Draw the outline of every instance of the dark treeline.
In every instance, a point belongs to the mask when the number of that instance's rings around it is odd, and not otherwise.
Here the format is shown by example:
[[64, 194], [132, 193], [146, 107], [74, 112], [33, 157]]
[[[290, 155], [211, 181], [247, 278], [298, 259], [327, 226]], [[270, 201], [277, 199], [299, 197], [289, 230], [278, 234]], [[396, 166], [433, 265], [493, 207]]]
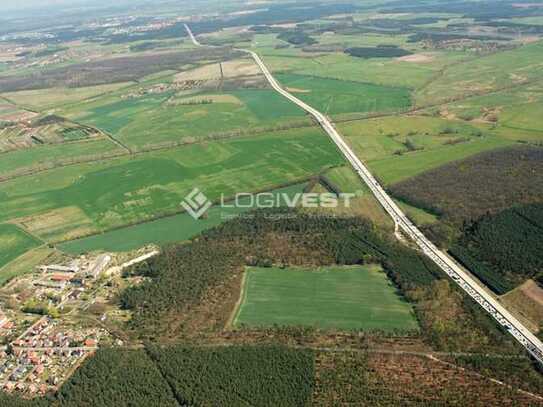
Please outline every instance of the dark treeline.
[[173, 390], [176, 398], [183, 405], [246, 406], [305, 406], [310, 399], [314, 385], [314, 356], [312, 351], [303, 349], [292, 349], [275, 345], [239, 346], [197, 348], [180, 346], [166, 347], [148, 346], [148, 352]]
[[287, 42], [294, 45], [301, 46], [307, 46], [312, 45], [318, 42], [313, 38], [303, 31], [299, 30], [295, 30], [293, 31], [285, 31], [279, 34], [278, 38]]
[[231, 274], [242, 269], [246, 265], [316, 265], [381, 263], [394, 282], [404, 291], [423, 285], [429, 285], [440, 273], [433, 264], [413, 251], [398, 244], [379, 234], [371, 223], [358, 218], [335, 218], [310, 215], [284, 209], [270, 211], [258, 211], [249, 219], [236, 219], [206, 232], [189, 243], [166, 247], [161, 255], [132, 269], [129, 273], [150, 278], [145, 283], [126, 289], [120, 298], [123, 307], [134, 311], [132, 323], [136, 329], [152, 331], [169, 312], [179, 312], [197, 303], [210, 287], [218, 286]]
[[442, 32], [422, 31], [416, 33], [409, 36], [407, 42], [412, 43], [418, 42], [425, 41], [436, 43], [455, 40], [467, 40], [490, 41], [506, 41], [510, 39], [496, 36], [482, 35], [459, 34], [452, 32]]
[[543, 273], [543, 204], [533, 204], [506, 210], [496, 215], [487, 215], [475, 222], [464, 225], [463, 234], [449, 251], [467, 266], [482, 280], [498, 294], [502, 294], [527, 278], [536, 277]]
[[392, 186], [389, 191], [399, 199], [438, 215], [460, 228], [464, 222], [473, 222], [488, 213], [494, 214], [518, 205], [537, 203], [543, 203], [543, 148], [527, 146], [519, 146], [490, 151], [475, 155], [466, 159], [450, 163], [428, 171]]
[[346, 49], [345, 52], [350, 55], [355, 57], [366, 58], [385, 58], [400, 57], [413, 54], [411, 52], [401, 48], [390, 46], [380, 46], [378, 47], [355, 47]]
[[474, 18], [478, 20], [503, 19], [518, 17], [522, 17], [533, 16], [542, 14], [541, 10], [536, 7], [515, 7], [514, 5], [519, 3], [515, 0], [497, 0], [482, 2], [461, 1], [455, 2], [428, 2], [424, 1], [412, 2], [407, 2], [399, 0], [383, 7], [382, 11], [388, 13], [445, 13], [460, 14], [470, 18]]
[[[511, 340], [480, 307], [464, 296], [454, 284], [450, 283], [444, 292], [436, 282], [441, 281], [448, 284], [441, 271], [427, 257], [381, 233], [369, 222], [359, 218], [349, 218], [318, 216], [287, 209], [253, 211], [252, 217], [233, 220], [206, 232], [188, 243], [170, 246], [164, 249], [162, 254], [127, 271], [127, 275], [139, 275], [147, 278], [140, 284], [126, 289], [121, 295], [120, 300], [123, 307], [133, 311], [130, 324], [135, 333], [145, 338], [156, 339], [168, 334], [169, 321], [176, 315], [193, 315], [209, 292], [216, 292], [233, 274], [241, 272], [245, 266], [313, 266], [365, 264], [379, 263], [407, 300], [412, 302], [418, 319], [425, 328], [422, 332], [424, 338], [438, 349], [456, 350], [501, 349], [513, 349]], [[441, 306], [452, 301], [456, 304], [454, 310]], [[445, 330], [441, 320], [447, 314], [448, 322]], [[182, 326], [177, 335], [184, 335]]]
[[130, 81], [136, 80], [147, 75], [170, 69], [177, 70], [181, 65], [204, 60], [228, 60], [242, 55], [227, 48], [204, 48], [200, 49], [149, 55], [139, 55], [119, 57], [85, 63], [47, 69], [29, 74], [18, 76], [0, 76], [0, 91], [5, 92], [9, 91], [39, 89], [51, 87], [79, 87]]

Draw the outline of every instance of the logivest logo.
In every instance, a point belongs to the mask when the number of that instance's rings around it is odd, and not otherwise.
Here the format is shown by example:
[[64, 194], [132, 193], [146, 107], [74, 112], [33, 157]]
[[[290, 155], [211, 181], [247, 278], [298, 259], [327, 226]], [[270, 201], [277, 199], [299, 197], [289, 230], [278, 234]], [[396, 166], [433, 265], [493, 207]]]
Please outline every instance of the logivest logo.
[[185, 198], [181, 204], [183, 207], [194, 219], [198, 219], [205, 214], [206, 211], [212, 206], [212, 202], [206, 197], [204, 193], [199, 190], [198, 188], [194, 188]]
[[[351, 204], [351, 200], [357, 195], [350, 193], [342, 193], [338, 194], [330, 193], [279, 193], [268, 192], [264, 193], [238, 193], [231, 197], [227, 197], [221, 194], [218, 207], [223, 208], [237, 208], [254, 209], [286, 207], [291, 208], [299, 207], [306, 208], [336, 208], [341, 205], [348, 209]], [[195, 219], [200, 218], [214, 205], [199, 188], [194, 188], [185, 198], [181, 204], [186, 211]]]

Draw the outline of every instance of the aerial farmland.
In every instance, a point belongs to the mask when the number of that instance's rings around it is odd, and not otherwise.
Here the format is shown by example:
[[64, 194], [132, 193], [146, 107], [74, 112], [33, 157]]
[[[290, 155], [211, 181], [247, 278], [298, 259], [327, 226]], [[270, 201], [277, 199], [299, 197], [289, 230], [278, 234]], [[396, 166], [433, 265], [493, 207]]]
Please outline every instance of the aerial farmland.
[[169, 2], [84, 0], [34, 2], [0, 5], [0, 406], [88, 406], [273, 405], [296, 406], [361, 405], [542, 405], [543, 389], [543, 232], [543, 8], [538, 1], [344, 1], [306, 0]]

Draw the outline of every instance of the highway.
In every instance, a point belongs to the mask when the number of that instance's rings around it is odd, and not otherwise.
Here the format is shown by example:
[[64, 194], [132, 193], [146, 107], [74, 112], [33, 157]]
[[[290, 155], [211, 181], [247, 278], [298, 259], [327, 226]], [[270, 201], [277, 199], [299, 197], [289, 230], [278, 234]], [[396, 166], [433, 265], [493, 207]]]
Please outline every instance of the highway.
[[[250, 50], [240, 49], [242, 51], [250, 54], [257, 64], [274, 90], [313, 116], [318, 123], [330, 137], [356, 172], [369, 188], [378, 201], [392, 218], [397, 226], [416, 243], [419, 248], [472, 298], [478, 303], [524, 347], [539, 363], [543, 365], [543, 343], [512, 315], [491, 295], [458, 264], [435, 246], [408, 218], [396, 204], [367, 168], [347, 144], [331, 122], [325, 115], [294, 96], [280, 86], [258, 54]], [[200, 45], [187, 25], [185, 25], [188, 33], [195, 45]]]
[[184, 26], [193, 44], [193, 45], [197, 46], [201, 46], [201, 45], [197, 40], [193, 34], [190, 28], [187, 24], [184, 24]]

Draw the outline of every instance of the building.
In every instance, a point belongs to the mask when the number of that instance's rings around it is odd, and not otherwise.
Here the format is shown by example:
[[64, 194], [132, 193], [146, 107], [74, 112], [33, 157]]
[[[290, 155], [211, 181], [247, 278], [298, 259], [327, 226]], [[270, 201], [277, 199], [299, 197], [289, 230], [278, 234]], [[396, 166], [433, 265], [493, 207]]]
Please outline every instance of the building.
[[2, 328], [9, 322], [6, 316], [2, 310], [0, 308], [0, 328]]
[[95, 347], [97, 343], [96, 340], [90, 338], [85, 340], [84, 345], [86, 347]]
[[106, 254], [102, 254], [97, 257], [93, 265], [89, 267], [89, 271], [87, 273], [88, 277], [94, 278], [95, 279], [99, 277], [99, 276], [102, 272], [107, 266], [111, 260], [111, 256]]
[[68, 266], [54, 265], [45, 265], [39, 266], [39, 270], [44, 273], [51, 272], [65, 272], [76, 273], [79, 271], [79, 267], [73, 264]]

